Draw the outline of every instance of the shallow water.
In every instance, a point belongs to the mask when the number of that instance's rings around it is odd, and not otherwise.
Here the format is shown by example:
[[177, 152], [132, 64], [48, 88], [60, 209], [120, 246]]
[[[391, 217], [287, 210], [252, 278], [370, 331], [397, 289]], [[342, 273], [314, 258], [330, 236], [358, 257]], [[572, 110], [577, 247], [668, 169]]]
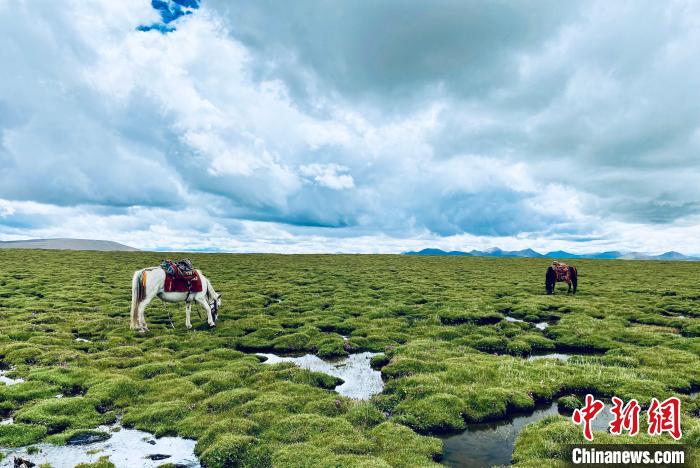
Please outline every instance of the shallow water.
[[20, 383], [24, 382], [24, 379], [20, 378], [10, 378], [5, 375], [8, 372], [5, 370], [0, 370], [0, 382], [2, 382], [6, 385], [11, 385]]
[[361, 400], [369, 399], [373, 395], [381, 392], [384, 384], [381, 377], [381, 372], [375, 370], [370, 367], [370, 359], [378, 353], [365, 352], [353, 354], [337, 361], [326, 361], [315, 355], [309, 354], [297, 357], [281, 356], [269, 353], [255, 353], [266, 358], [265, 364], [273, 364], [281, 362], [291, 362], [302, 368], [331, 375], [343, 379], [344, 383], [336, 387], [335, 391], [344, 396]]
[[530, 361], [542, 359], [556, 359], [562, 361], [566, 361], [573, 355], [564, 353], [547, 353], [545, 354], [533, 354], [527, 357], [527, 360]]
[[[547, 321], [544, 321], [536, 323], [534, 325], [537, 329], [542, 330], [546, 329], [550, 325]], [[515, 323], [519, 322], [520, 323], [526, 323], [526, 321], [521, 319], [513, 318], [515, 317], [506, 316], [505, 319], [506, 321]]]
[[[48, 462], [52, 468], [71, 468], [80, 463], [93, 462], [104, 456], [109, 456], [110, 461], [115, 464], [117, 468], [129, 468], [136, 467], [153, 468], [166, 463], [178, 464], [179, 466], [196, 468], [201, 466], [194, 453], [194, 449], [196, 441], [177, 437], [164, 437], [157, 440], [149, 433], [133, 429], [123, 429], [112, 433], [111, 437], [104, 441], [81, 445], [56, 446], [47, 444], [39, 444], [32, 446], [39, 448], [42, 452], [31, 455], [27, 454], [26, 447], [13, 449], [0, 449], [5, 457], [0, 463], [0, 467], [12, 467], [15, 455], [38, 465]], [[168, 455], [168, 457], [158, 460], [152, 460], [146, 457], [153, 455]], [[102, 427], [99, 429], [108, 432], [111, 428]]]
[[[443, 456], [442, 463], [447, 466], [462, 467], [490, 467], [496, 465], [507, 465], [511, 463], [516, 437], [526, 425], [540, 420], [548, 416], [559, 414], [557, 403], [538, 406], [533, 413], [525, 414], [516, 414], [505, 420], [487, 423], [468, 424], [467, 428], [463, 433], [443, 437]], [[593, 430], [606, 430], [612, 416], [609, 411], [603, 411], [593, 422]]]

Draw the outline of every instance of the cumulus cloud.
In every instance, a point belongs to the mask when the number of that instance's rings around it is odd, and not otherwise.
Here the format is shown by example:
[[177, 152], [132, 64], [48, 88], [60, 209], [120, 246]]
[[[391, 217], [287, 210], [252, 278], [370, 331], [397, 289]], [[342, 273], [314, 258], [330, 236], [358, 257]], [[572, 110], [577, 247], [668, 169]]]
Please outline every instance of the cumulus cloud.
[[695, 58], [699, 41], [700, 8], [692, 2], [542, 2], [535, 4], [441, 0], [434, 2], [382, 0], [352, 2], [237, 2], [181, 0], [69, 1], [38, 5], [20, 0], [0, 0], [0, 194], [0, 238], [70, 235], [85, 232], [149, 248], [297, 251], [397, 251], [431, 244], [453, 248], [515, 247], [568, 248], [580, 251], [601, 248], [700, 251], [698, 236], [700, 208], [700, 102], [691, 98], [700, 84], [700, 65]]
[[304, 165], [299, 168], [301, 174], [312, 179], [321, 186], [327, 187], [334, 190], [339, 190], [354, 188], [354, 181], [351, 175], [342, 173], [348, 171], [347, 167], [336, 164], [315, 164]]

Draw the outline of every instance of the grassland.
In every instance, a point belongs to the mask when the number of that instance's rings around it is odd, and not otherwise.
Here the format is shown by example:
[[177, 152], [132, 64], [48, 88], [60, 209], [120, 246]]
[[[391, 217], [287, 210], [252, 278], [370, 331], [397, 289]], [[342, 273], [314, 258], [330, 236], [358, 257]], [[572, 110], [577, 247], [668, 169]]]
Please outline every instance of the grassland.
[[[154, 301], [145, 314], [151, 331], [143, 336], [128, 329], [132, 270], [157, 264], [165, 255], [152, 253], [102, 253], [38, 251], [2, 251], [0, 283], [0, 365], [26, 382], [0, 388], [0, 414], [14, 417], [14, 424], [0, 426], [0, 446], [19, 446], [45, 441], [60, 443], [119, 417], [125, 425], [159, 434], [197, 438], [196, 452], [206, 466], [432, 466], [439, 458], [443, 445], [434, 435], [463, 429], [468, 423], [501, 418], [511, 411], [532, 409], [536, 402], [561, 400], [562, 406], [573, 406], [586, 391], [601, 397], [637, 398], [645, 407], [652, 397], [680, 396], [683, 403], [683, 443], [700, 449], [700, 405], [688, 394], [700, 387], [700, 264], [622, 261], [575, 261], [580, 274], [578, 295], [568, 297], [562, 284], [554, 296], [544, 295], [545, 260], [387, 256], [189, 255], [224, 297], [218, 326], [211, 330], [193, 314], [194, 330], [185, 330], [183, 307]], [[308, 351], [328, 359], [361, 350], [384, 353], [373, 361], [386, 379], [385, 391], [368, 402], [355, 402], [331, 392], [336, 380], [286, 364], [263, 365], [253, 351]], [[582, 442], [581, 430], [562, 417], [550, 417], [526, 428], [517, 441], [514, 458], [519, 466], [557, 466], [563, 456], [562, 443]], [[526, 355], [556, 350], [581, 354], [565, 362], [547, 359], [528, 361]], [[621, 442], [630, 440], [598, 433], [598, 440]], [[549, 321], [549, 328], [539, 331], [533, 323]], [[525, 322], [506, 322], [505, 315]], [[669, 442], [670, 438], [656, 437], [652, 441]]]

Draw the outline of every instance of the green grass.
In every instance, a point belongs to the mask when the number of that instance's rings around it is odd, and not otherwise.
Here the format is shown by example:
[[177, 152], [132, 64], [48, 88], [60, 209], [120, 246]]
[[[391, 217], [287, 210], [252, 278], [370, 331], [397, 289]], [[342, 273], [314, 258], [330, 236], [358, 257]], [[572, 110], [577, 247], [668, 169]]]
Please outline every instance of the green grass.
[[[184, 328], [184, 307], [154, 301], [145, 313], [151, 331], [143, 336], [128, 329], [131, 275], [135, 269], [158, 264], [165, 254], [26, 251], [2, 251], [4, 274], [0, 279], [0, 367], [16, 366], [11, 374], [25, 378], [25, 383], [0, 387], [0, 414], [14, 417], [16, 423], [0, 427], [0, 446], [18, 446], [47, 440], [58, 444], [121, 415], [123, 424], [162, 435], [178, 435], [197, 439], [196, 452], [206, 466], [430, 466], [440, 457], [442, 443], [432, 435], [462, 429], [469, 423], [501, 418], [511, 412], [532, 409], [537, 402], [559, 400], [562, 407], [573, 409], [579, 397], [589, 391], [601, 397], [637, 398], [644, 407], [652, 397], [680, 396], [683, 401], [684, 443], [700, 448], [699, 403], [686, 395], [700, 386], [700, 263], [681, 263], [577, 260], [580, 293], [568, 297], [562, 284], [553, 297], [543, 293], [546, 260], [385, 256], [189, 255], [224, 297], [218, 325], [212, 330], [193, 312], [193, 331]], [[297, 368], [287, 363], [266, 366], [252, 352], [311, 352], [328, 359], [366, 350], [383, 353], [371, 362], [386, 377], [385, 391], [368, 402], [355, 402], [332, 392], [339, 379]], [[562, 444], [580, 440], [580, 429], [561, 417], [551, 417], [530, 426], [518, 438], [514, 458], [521, 466], [543, 465], [542, 460], [562, 457]], [[524, 359], [530, 354], [556, 351], [578, 354], [567, 361]], [[545, 320], [552, 324], [542, 332], [533, 325]], [[505, 315], [521, 319], [526, 322], [505, 322]], [[612, 443], [625, 440], [601, 436]]]

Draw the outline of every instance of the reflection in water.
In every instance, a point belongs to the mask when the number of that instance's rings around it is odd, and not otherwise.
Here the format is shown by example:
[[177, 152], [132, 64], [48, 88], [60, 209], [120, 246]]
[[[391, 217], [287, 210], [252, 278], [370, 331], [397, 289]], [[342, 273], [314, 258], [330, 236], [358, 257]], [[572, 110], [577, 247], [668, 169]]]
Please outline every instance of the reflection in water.
[[6, 385], [11, 385], [20, 383], [24, 382], [24, 379], [18, 378], [14, 379], [6, 376], [7, 371], [3, 370], [0, 370], [0, 382], [2, 382]]
[[383, 388], [383, 383], [380, 372], [370, 368], [370, 359], [378, 353], [364, 352], [349, 355], [349, 357], [335, 361], [326, 361], [315, 355], [309, 354], [297, 357], [283, 356], [267, 353], [255, 353], [266, 358], [265, 364], [273, 364], [281, 362], [291, 362], [302, 368], [331, 375], [343, 379], [344, 383], [334, 388], [338, 393], [351, 398], [363, 400], [369, 399], [373, 395], [381, 392]]
[[[529, 414], [516, 414], [507, 419], [494, 422], [469, 424], [463, 433], [443, 437], [443, 456], [442, 463], [448, 466], [459, 467], [490, 467], [496, 465], [507, 465], [511, 464], [516, 437], [526, 425], [540, 420], [548, 416], [559, 414], [558, 407], [554, 402], [550, 404], [538, 406], [535, 411]], [[612, 416], [609, 411], [603, 411], [593, 422], [593, 429], [601, 431], [606, 430]]]
[[[540, 330], [545, 330], [548, 326], [549, 328], [549, 323], [545, 321], [544, 321], [533, 324], [535, 327]], [[505, 319], [506, 321], [514, 323], [526, 323], [525, 320], [514, 318], [506, 315]]]
[[[170, 463], [178, 466], [192, 468], [201, 467], [194, 453], [195, 440], [185, 439], [177, 437], [163, 437], [157, 440], [149, 433], [137, 430], [121, 428], [118, 432], [111, 433], [111, 437], [104, 441], [81, 445], [74, 445], [58, 446], [46, 444], [39, 444], [32, 446], [42, 450], [38, 454], [27, 454], [27, 447], [12, 449], [0, 449], [0, 453], [6, 455], [0, 463], [0, 467], [12, 467], [15, 455], [38, 465], [49, 463], [52, 468], [71, 468], [80, 463], [95, 463], [100, 457], [108, 456], [110, 461], [118, 468], [128, 468], [135, 467], [154, 468], [165, 463]], [[99, 429], [109, 432], [111, 427], [100, 427]], [[168, 456], [166, 458], [154, 457], [154, 455]]]
[[562, 361], [566, 361], [573, 355], [564, 353], [548, 353], [546, 354], [533, 354], [527, 357], [527, 360], [530, 361], [542, 359], [556, 359]]

